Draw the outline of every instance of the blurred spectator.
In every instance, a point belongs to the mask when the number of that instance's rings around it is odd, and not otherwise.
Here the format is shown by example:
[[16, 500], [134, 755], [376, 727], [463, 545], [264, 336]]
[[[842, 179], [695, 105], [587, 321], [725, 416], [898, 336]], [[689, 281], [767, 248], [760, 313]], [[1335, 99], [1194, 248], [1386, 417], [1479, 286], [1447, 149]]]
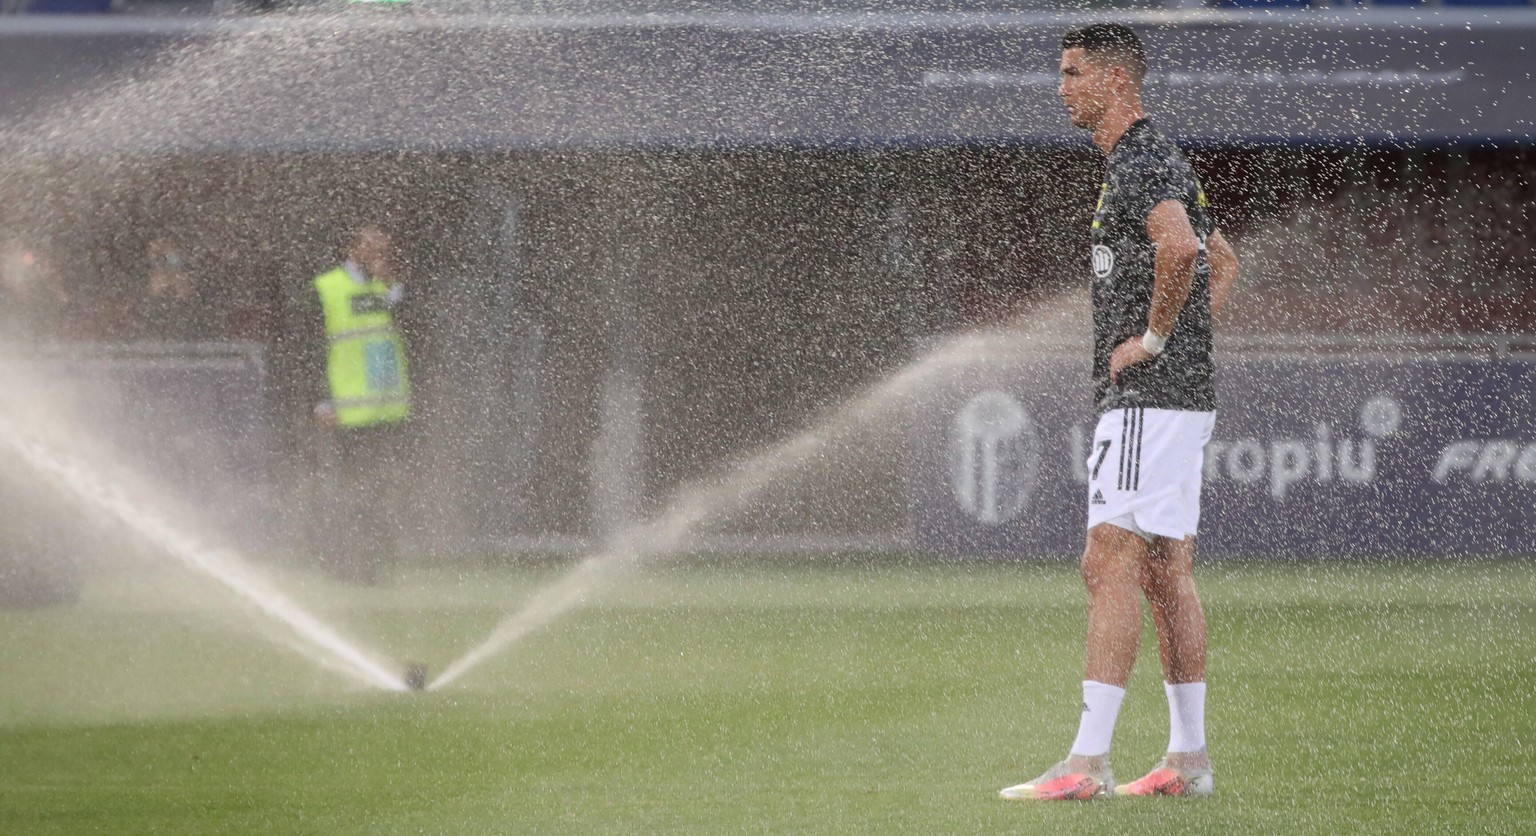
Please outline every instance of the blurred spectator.
[[58, 339], [64, 333], [70, 300], [61, 276], [50, 254], [44, 249], [20, 237], [9, 239], [0, 250], [0, 339], [7, 341], [49, 341]]
[[376, 583], [397, 557], [400, 523], [405, 507], [407, 445], [406, 422], [412, 407], [405, 349], [395, 316], [406, 294], [390, 237], [380, 229], [367, 226], [351, 235], [344, 263], [316, 277], [299, 295], [293, 337], [303, 348], [297, 370], [315, 421], [320, 458], [326, 473], [322, 543], [326, 570], [345, 581]]

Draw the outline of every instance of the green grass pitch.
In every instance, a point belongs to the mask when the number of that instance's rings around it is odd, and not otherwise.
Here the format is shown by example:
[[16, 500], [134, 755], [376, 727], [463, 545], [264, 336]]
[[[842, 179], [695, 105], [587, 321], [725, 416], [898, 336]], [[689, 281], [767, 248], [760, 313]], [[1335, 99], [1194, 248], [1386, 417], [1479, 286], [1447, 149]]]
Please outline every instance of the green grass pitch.
[[[0, 613], [0, 833], [489, 833], [1518, 832], [1536, 822], [1536, 567], [1523, 563], [1279, 566], [1212, 564], [1198, 571], [1212, 631], [1209, 723], [1218, 797], [1036, 805], [1000, 802], [998, 788], [1029, 778], [1061, 756], [1076, 730], [1084, 599], [1073, 567], [944, 566], [756, 561], [653, 567], [439, 692], [394, 695], [362, 689], [276, 642], [236, 607], [184, 580], [95, 577], [77, 605]], [[478, 569], [468, 577], [414, 573], [381, 590], [350, 590], [309, 578], [297, 594], [356, 638], [394, 658], [440, 669], [556, 573], [547, 569]], [[1138, 776], [1165, 747], [1167, 715], [1149, 631], [1117, 732], [1114, 763], [1122, 781]]]

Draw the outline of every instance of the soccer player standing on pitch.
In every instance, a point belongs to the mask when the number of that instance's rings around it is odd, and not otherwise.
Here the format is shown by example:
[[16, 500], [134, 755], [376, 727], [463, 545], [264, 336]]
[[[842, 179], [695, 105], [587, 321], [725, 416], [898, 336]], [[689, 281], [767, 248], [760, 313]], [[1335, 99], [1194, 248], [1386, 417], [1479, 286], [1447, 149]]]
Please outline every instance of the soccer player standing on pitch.
[[[1204, 449], [1215, 423], [1211, 323], [1239, 273], [1236, 255], [1206, 214], [1206, 200], [1188, 160], [1145, 116], [1139, 95], [1147, 60], [1138, 36], [1122, 24], [1097, 24], [1069, 31], [1062, 40], [1060, 95], [1073, 125], [1091, 131], [1093, 142], [1107, 154], [1107, 169], [1092, 223], [1095, 403], [1099, 418], [1089, 458], [1088, 533], [1080, 568], [1090, 597], [1080, 728], [1067, 758], [1033, 781], [1001, 790], [1007, 800], [1065, 800], [1120, 795], [1209, 795], [1215, 788], [1204, 736], [1206, 623], [1191, 575]], [[1113, 729], [1138, 648], [1144, 594], [1153, 614], [1170, 711], [1171, 731], [1167, 756], [1146, 777], [1115, 789], [1108, 756]]]

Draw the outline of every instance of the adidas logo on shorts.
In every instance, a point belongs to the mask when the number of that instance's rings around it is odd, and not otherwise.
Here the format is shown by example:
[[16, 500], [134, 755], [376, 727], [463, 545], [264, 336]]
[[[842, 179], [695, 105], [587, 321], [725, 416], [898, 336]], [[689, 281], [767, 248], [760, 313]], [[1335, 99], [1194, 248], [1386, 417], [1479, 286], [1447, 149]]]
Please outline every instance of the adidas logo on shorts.
[[1091, 499], [1091, 505], [1105, 505], [1107, 502], [1101, 490], [1095, 490], [1095, 491]]

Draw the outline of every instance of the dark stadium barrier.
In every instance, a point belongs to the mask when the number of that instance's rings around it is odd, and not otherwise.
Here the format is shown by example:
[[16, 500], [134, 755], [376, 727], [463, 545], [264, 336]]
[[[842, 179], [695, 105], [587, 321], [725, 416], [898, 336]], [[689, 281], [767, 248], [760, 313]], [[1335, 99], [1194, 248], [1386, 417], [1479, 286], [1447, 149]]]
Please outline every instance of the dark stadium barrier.
[[[183, 508], [196, 516], [190, 531], [208, 526], [238, 545], [268, 544], [273, 503], [272, 436], [265, 390], [263, 347], [252, 343], [140, 344], [59, 343], [12, 350], [6, 364], [24, 374], [28, 399], [39, 401], [50, 422], [65, 429], [65, 453], [94, 461], [102, 454], [109, 470], [97, 475], [111, 482], [118, 473], [159, 492], [174, 508], [156, 508], [161, 513]], [[9, 467], [17, 468], [8, 451], [0, 452]]]
[[[1202, 554], [1301, 558], [1506, 555], [1536, 553], [1536, 362], [1527, 356], [1254, 354], [1226, 360], [1220, 364], [1218, 421], [1206, 455], [1200, 543]], [[945, 392], [917, 414], [913, 426], [912, 509], [915, 543], [924, 550], [962, 556], [1058, 556], [1082, 549], [1092, 412], [1086, 401], [1086, 367], [1080, 360], [1046, 357], [1022, 365], [978, 364], [952, 381]]]

